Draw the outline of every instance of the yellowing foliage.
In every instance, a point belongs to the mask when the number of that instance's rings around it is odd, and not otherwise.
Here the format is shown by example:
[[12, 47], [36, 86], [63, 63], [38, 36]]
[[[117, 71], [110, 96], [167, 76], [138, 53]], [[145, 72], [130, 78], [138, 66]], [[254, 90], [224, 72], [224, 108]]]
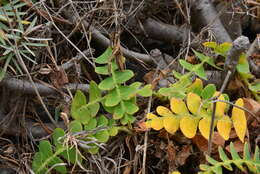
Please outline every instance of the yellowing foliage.
[[[216, 115], [217, 117], [221, 117], [224, 116], [225, 109], [227, 105], [226, 103], [222, 102], [217, 102], [216, 105]], [[221, 94], [218, 98], [218, 100], [225, 100], [224, 96]]]
[[170, 106], [172, 111], [177, 114], [180, 115], [184, 114], [188, 114], [189, 112], [187, 108], [185, 103], [180, 99], [174, 98], [173, 97], [170, 101]]
[[180, 124], [180, 128], [183, 134], [188, 138], [193, 138], [195, 136], [197, 129], [198, 120], [194, 118], [191, 116], [185, 116], [181, 119]]
[[194, 93], [190, 92], [189, 94], [188, 92], [187, 99], [187, 106], [189, 110], [192, 114], [196, 115], [198, 111], [200, 108], [201, 101], [201, 97]]
[[173, 116], [173, 113], [167, 108], [163, 106], [158, 106], [156, 109], [157, 113], [162, 116], [166, 116], [164, 117], [169, 116]]
[[169, 117], [165, 117], [163, 120], [163, 123], [165, 130], [171, 134], [174, 134], [179, 128], [180, 119], [176, 117], [171, 116], [167, 116]]
[[[236, 107], [233, 107], [232, 114], [232, 119], [235, 130], [239, 138], [242, 142], [244, 142], [244, 138], [246, 133], [247, 127], [247, 123], [245, 113], [243, 110]], [[244, 106], [243, 98], [242, 100], [241, 98], [239, 99], [235, 102], [235, 105], [242, 107]]]
[[201, 119], [199, 123], [199, 129], [203, 137], [208, 140], [209, 139], [210, 129], [211, 119], [209, 117], [205, 117]]
[[217, 125], [217, 129], [219, 133], [221, 136], [222, 137], [226, 140], [230, 139], [229, 138], [230, 133], [232, 125], [232, 121], [231, 121], [230, 117], [226, 116], [223, 116], [219, 121], [218, 119]]
[[161, 130], [163, 127], [163, 119], [158, 117], [151, 120], [151, 127], [156, 130]]
[[[162, 106], [157, 106], [156, 111], [159, 116], [148, 112], [147, 116], [146, 127], [148, 128], [152, 128], [156, 130], [160, 130], [163, 128], [171, 134], [173, 134], [180, 129], [183, 134], [188, 138], [193, 138], [196, 134], [198, 128], [204, 138], [209, 139], [210, 131], [211, 120], [212, 110], [212, 105], [208, 104], [206, 105], [202, 105], [210, 101], [202, 101], [202, 98], [197, 94], [189, 92], [186, 98], [186, 103], [182, 100], [174, 97], [170, 99], [170, 110], [166, 107]], [[214, 129], [216, 125], [218, 133], [226, 140], [228, 140], [232, 126], [234, 126], [236, 132], [240, 140], [243, 142], [247, 128], [245, 113], [243, 110], [235, 107], [233, 107], [232, 114], [232, 118], [224, 114], [226, 109], [228, 109], [228, 105], [223, 102], [216, 102], [216, 118], [214, 122]], [[244, 104], [241, 98], [236, 101], [235, 105], [243, 107]], [[191, 86], [197, 89], [200, 87], [200, 81], [197, 80], [195, 85]], [[218, 98], [218, 100], [226, 100], [222, 93]], [[219, 95], [219, 92], [215, 92], [214, 96]]]

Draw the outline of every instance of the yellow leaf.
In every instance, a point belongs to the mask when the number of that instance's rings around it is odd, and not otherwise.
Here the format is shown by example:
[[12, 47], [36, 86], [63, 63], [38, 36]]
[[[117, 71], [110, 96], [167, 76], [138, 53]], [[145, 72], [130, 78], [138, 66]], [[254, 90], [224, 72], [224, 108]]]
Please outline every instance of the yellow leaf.
[[152, 120], [149, 120], [145, 122], [146, 129], [147, 128], [152, 128], [151, 124]]
[[158, 117], [151, 120], [151, 128], [156, 129], [154, 130], [159, 130], [163, 128], [163, 119], [160, 117]]
[[[244, 138], [246, 133], [247, 127], [247, 122], [246, 118], [245, 113], [243, 110], [236, 107], [233, 107], [232, 112], [232, 119], [235, 130], [239, 138], [242, 142], [244, 142]], [[243, 99], [239, 98], [235, 103], [235, 105], [242, 107], [244, 106], [244, 104]]]
[[203, 88], [203, 83], [201, 79], [197, 78], [196, 78], [194, 82], [187, 88], [187, 92], [201, 91]]
[[176, 171], [175, 171], [170, 174], [182, 174], [180, 172]]
[[173, 113], [167, 108], [163, 106], [158, 106], [156, 109], [157, 113], [162, 116], [173, 116]]
[[203, 137], [208, 140], [209, 139], [210, 129], [211, 119], [209, 117], [205, 117], [199, 121], [199, 129]]
[[[216, 102], [216, 115], [217, 117], [221, 117], [224, 116], [225, 109], [227, 105], [226, 103], [222, 102]], [[225, 100], [224, 96], [221, 94], [218, 98], [218, 100]]]
[[188, 108], [192, 114], [196, 115], [198, 111], [200, 108], [201, 100], [200, 96], [196, 95], [198, 94], [192, 93], [188, 93], [187, 98], [187, 104]]
[[154, 114], [150, 113], [149, 112], [146, 116], [147, 119], [151, 119], [156, 118], [158, 117]]
[[165, 130], [171, 134], [174, 134], [179, 128], [180, 119], [178, 117], [174, 116], [166, 116], [168, 117], [163, 117], [163, 123]]
[[22, 20], [21, 23], [27, 25], [31, 23], [30, 21]]
[[180, 115], [187, 114], [189, 113], [187, 109], [186, 105], [181, 99], [173, 98], [170, 100], [170, 106], [172, 111], [175, 113]]
[[183, 117], [180, 121], [180, 128], [183, 134], [188, 138], [193, 138], [195, 136], [197, 129], [198, 123], [198, 119], [196, 119], [190, 116], [187, 116]]
[[217, 129], [220, 135], [226, 140], [230, 139], [229, 138], [230, 133], [232, 125], [232, 121], [231, 121], [230, 117], [227, 116], [223, 116], [219, 121], [218, 119], [217, 125]]

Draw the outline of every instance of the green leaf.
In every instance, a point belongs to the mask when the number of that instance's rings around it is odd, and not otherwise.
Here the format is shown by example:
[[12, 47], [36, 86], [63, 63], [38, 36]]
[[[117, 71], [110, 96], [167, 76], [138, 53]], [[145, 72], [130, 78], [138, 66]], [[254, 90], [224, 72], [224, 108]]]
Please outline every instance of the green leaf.
[[204, 41], [203, 46], [206, 47], [214, 49], [217, 47], [217, 43], [215, 42], [205, 42]]
[[77, 90], [72, 102], [71, 108], [71, 112], [74, 112], [78, 110], [79, 108], [87, 103], [86, 98], [84, 94], [85, 93], [83, 93], [79, 90]]
[[124, 115], [125, 111], [126, 112], [124, 108], [123, 104], [120, 103], [120, 105], [116, 106], [114, 110], [113, 119], [121, 119]]
[[186, 69], [190, 71], [192, 71], [192, 70], [194, 66], [195, 65], [193, 65], [182, 59], [179, 59], [179, 63]]
[[206, 154], [206, 159], [210, 164], [214, 165], [218, 163], [219, 162], [209, 156], [207, 155]]
[[[54, 167], [55, 170], [62, 174], [66, 174], [67, 172], [67, 170], [65, 166], [63, 165], [58, 166]], [[57, 157], [52, 158], [54, 159], [49, 163], [49, 166], [53, 166], [57, 164], [64, 163], [60, 158], [56, 156]]]
[[255, 83], [257, 84], [250, 84], [249, 87], [250, 90], [256, 92], [260, 92], [260, 83]]
[[130, 87], [132, 87], [136, 89], [136, 90], [139, 89], [142, 84], [141, 82], [135, 82], [131, 84]]
[[[228, 161], [229, 159], [225, 153], [222, 147], [220, 145], [218, 148], [220, 158], [224, 163], [224, 161]], [[231, 171], [233, 170], [232, 166], [228, 163], [225, 163], [223, 166], [227, 169]]]
[[118, 127], [112, 127], [108, 129], [109, 135], [112, 136], [116, 136], [118, 133]]
[[214, 59], [198, 52], [194, 50], [192, 51], [195, 53], [196, 57], [197, 57], [203, 62], [205, 62], [215, 68], [221, 70], [221, 68], [219, 68], [219, 67], [215, 65], [214, 60]]
[[131, 79], [134, 75], [134, 73], [130, 70], [125, 70], [121, 71], [116, 71], [114, 74], [116, 83], [119, 84], [121, 84]]
[[104, 143], [108, 141], [109, 139], [109, 135], [108, 130], [103, 130], [98, 132], [93, 136], [99, 141], [99, 142]]
[[[36, 172], [40, 166], [41, 166], [45, 159], [44, 160], [44, 156], [43, 153], [39, 152], [36, 152], [33, 158], [32, 164], [32, 168], [34, 172]], [[46, 173], [48, 169], [45, 167], [36, 174], [42, 174]]]
[[132, 86], [119, 86], [118, 88], [122, 99], [124, 100], [128, 100], [132, 97], [135, 96], [136, 92], [136, 88]]
[[131, 115], [137, 112], [139, 109], [137, 105], [131, 102], [127, 101], [125, 101], [124, 104], [126, 109], [126, 113], [130, 114]]
[[250, 155], [248, 143], [245, 143], [244, 145], [244, 149], [243, 154], [244, 152], [243, 157], [243, 159], [248, 160], [250, 160], [251, 155], [250, 157]]
[[100, 115], [97, 119], [97, 126], [107, 126], [108, 124], [108, 120], [104, 115]]
[[88, 149], [88, 152], [92, 154], [97, 154], [99, 150], [99, 147], [95, 145], [92, 145], [92, 147]]
[[78, 154], [77, 153], [76, 149], [74, 146], [73, 148], [69, 147], [68, 146], [67, 150], [63, 151], [61, 154], [61, 156], [65, 158], [68, 162], [75, 164], [77, 161], [80, 162], [82, 161], [82, 157]]
[[194, 71], [196, 75], [205, 80], [207, 80], [207, 77], [205, 73], [204, 69], [202, 65], [198, 64], [199, 65], [194, 65]]
[[138, 94], [144, 97], [147, 97], [152, 95], [152, 86], [153, 85], [150, 84], [146, 85], [141, 89], [138, 91]]
[[175, 78], [180, 79], [182, 78], [180, 77], [184, 76], [182, 74], [178, 72], [173, 70], [172, 72]]
[[53, 133], [52, 137], [54, 145], [57, 147], [61, 147], [62, 145], [62, 144], [59, 139], [60, 138], [64, 136], [65, 134], [64, 130], [60, 128], [56, 128]]
[[110, 92], [109, 93], [106, 97], [105, 101], [105, 105], [109, 107], [110, 107], [118, 105], [121, 100], [121, 99], [117, 92], [117, 89], [115, 89]]
[[216, 86], [213, 84], [208, 84], [203, 90], [201, 94], [201, 96], [204, 100], [209, 99], [215, 94], [216, 90]]
[[91, 119], [90, 110], [89, 111], [88, 107], [84, 107], [84, 106], [79, 109], [73, 112], [71, 112], [72, 118], [73, 118], [78, 121], [82, 123], [83, 124], [87, 124], [90, 119]]
[[[106, 65], [104, 66], [96, 67], [95, 70], [96, 73], [103, 75], [109, 75], [110, 74], [109, 69], [108, 67], [110, 66]], [[117, 68], [118, 70], [118, 67], [116, 63], [114, 62], [111, 63], [112, 69], [114, 72]]]
[[97, 124], [97, 122], [96, 118], [91, 118], [88, 123], [84, 125], [84, 130], [89, 130], [87, 131], [92, 130], [95, 128], [96, 128]]
[[100, 82], [98, 86], [100, 88], [98, 89], [105, 90], [112, 90], [115, 86], [114, 81], [113, 83], [113, 78], [112, 77], [108, 77], [106, 78]]
[[135, 117], [131, 115], [125, 114], [124, 116], [120, 121], [122, 125], [130, 124], [134, 122], [135, 121]]
[[97, 58], [96, 58], [95, 62], [99, 64], [107, 64], [112, 57], [112, 53], [113, 51], [111, 47], [108, 47], [102, 55], [101, 55]]
[[79, 121], [75, 120], [69, 123], [69, 128], [70, 132], [75, 133], [77, 132], [81, 132], [82, 130], [82, 125]]
[[233, 161], [234, 159], [234, 164], [242, 171], [244, 171], [244, 169], [241, 163], [242, 162], [236, 161], [241, 159], [237, 152], [236, 151], [234, 146], [232, 142], [230, 144], [230, 150]]
[[53, 153], [50, 142], [46, 140], [42, 140], [41, 142], [40, 140], [39, 148], [39, 152], [43, 153], [43, 159], [45, 160], [53, 155]]
[[[90, 103], [98, 100], [101, 98], [101, 91], [99, 89], [97, 84], [93, 81], [90, 82], [89, 97], [89, 101]], [[90, 113], [90, 114], [92, 117], [96, 116], [97, 112], [98, 113], [100, 106], [98, 102], [94, 102], [96, 103], [89, 105], [89, 108], [88, 106]]]

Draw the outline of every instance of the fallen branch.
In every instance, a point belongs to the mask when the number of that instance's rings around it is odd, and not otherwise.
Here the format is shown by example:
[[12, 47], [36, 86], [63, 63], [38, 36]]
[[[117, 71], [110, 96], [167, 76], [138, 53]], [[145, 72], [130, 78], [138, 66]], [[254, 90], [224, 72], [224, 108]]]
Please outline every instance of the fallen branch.
[[[37, 95], [33, 86], [29, 81], [12, 78], [8, 78], [10, 79], [5, 79], [0, 82], [0, 86], [3, 86], [12, 91], [18, 92], [20, 93], [32, 95]], [[41, 96], [56, 95], [60, 94], [59, 90], [58, 90], [53, 87], [52, 87], [38, 83], [35, 82], [35, 85]], [[87, 93], [89, 89], [89, 85], [87, 84], [79, 84], [71, 83], [65, 85], [60, 89], [65, 92], [67, 91], [65, 90], [70, 90], [74, 93], [78, 89], [84, 92], [85, 93]]]
[[193, 15], [191, 15], [196, 17], [192, 20], [194, 20], [204, 27], [208, 27], [214, 34], [216, 38], [217, 42], [221, 43], [226, 42], [232, 42], [231, 38], [230, 37], [219, 18], [218, 14], [211, 1], [209, 0], [192, 0], [192, 5]]

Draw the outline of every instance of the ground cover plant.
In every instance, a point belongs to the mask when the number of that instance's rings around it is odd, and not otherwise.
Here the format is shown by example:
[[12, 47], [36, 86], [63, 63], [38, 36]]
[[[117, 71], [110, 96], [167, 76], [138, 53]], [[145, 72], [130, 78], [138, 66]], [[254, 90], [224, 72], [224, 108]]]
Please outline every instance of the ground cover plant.
[[48, 1], [26, 0], [2, 0], [0, 4], [0, 97], [0, 173], [33, 173], [38, 174], [53, 173], [148, 174], [152, 173], [169, 174], [260, 173], [259, 145], [260, 137], [260, 80], [260, 38], [259, 34], [260, 4], [258, 0], [247, 1], [241, 0], [195, 0], [172, 1], [154, 0], [113, 0], [95, 1], [55, 0]]

